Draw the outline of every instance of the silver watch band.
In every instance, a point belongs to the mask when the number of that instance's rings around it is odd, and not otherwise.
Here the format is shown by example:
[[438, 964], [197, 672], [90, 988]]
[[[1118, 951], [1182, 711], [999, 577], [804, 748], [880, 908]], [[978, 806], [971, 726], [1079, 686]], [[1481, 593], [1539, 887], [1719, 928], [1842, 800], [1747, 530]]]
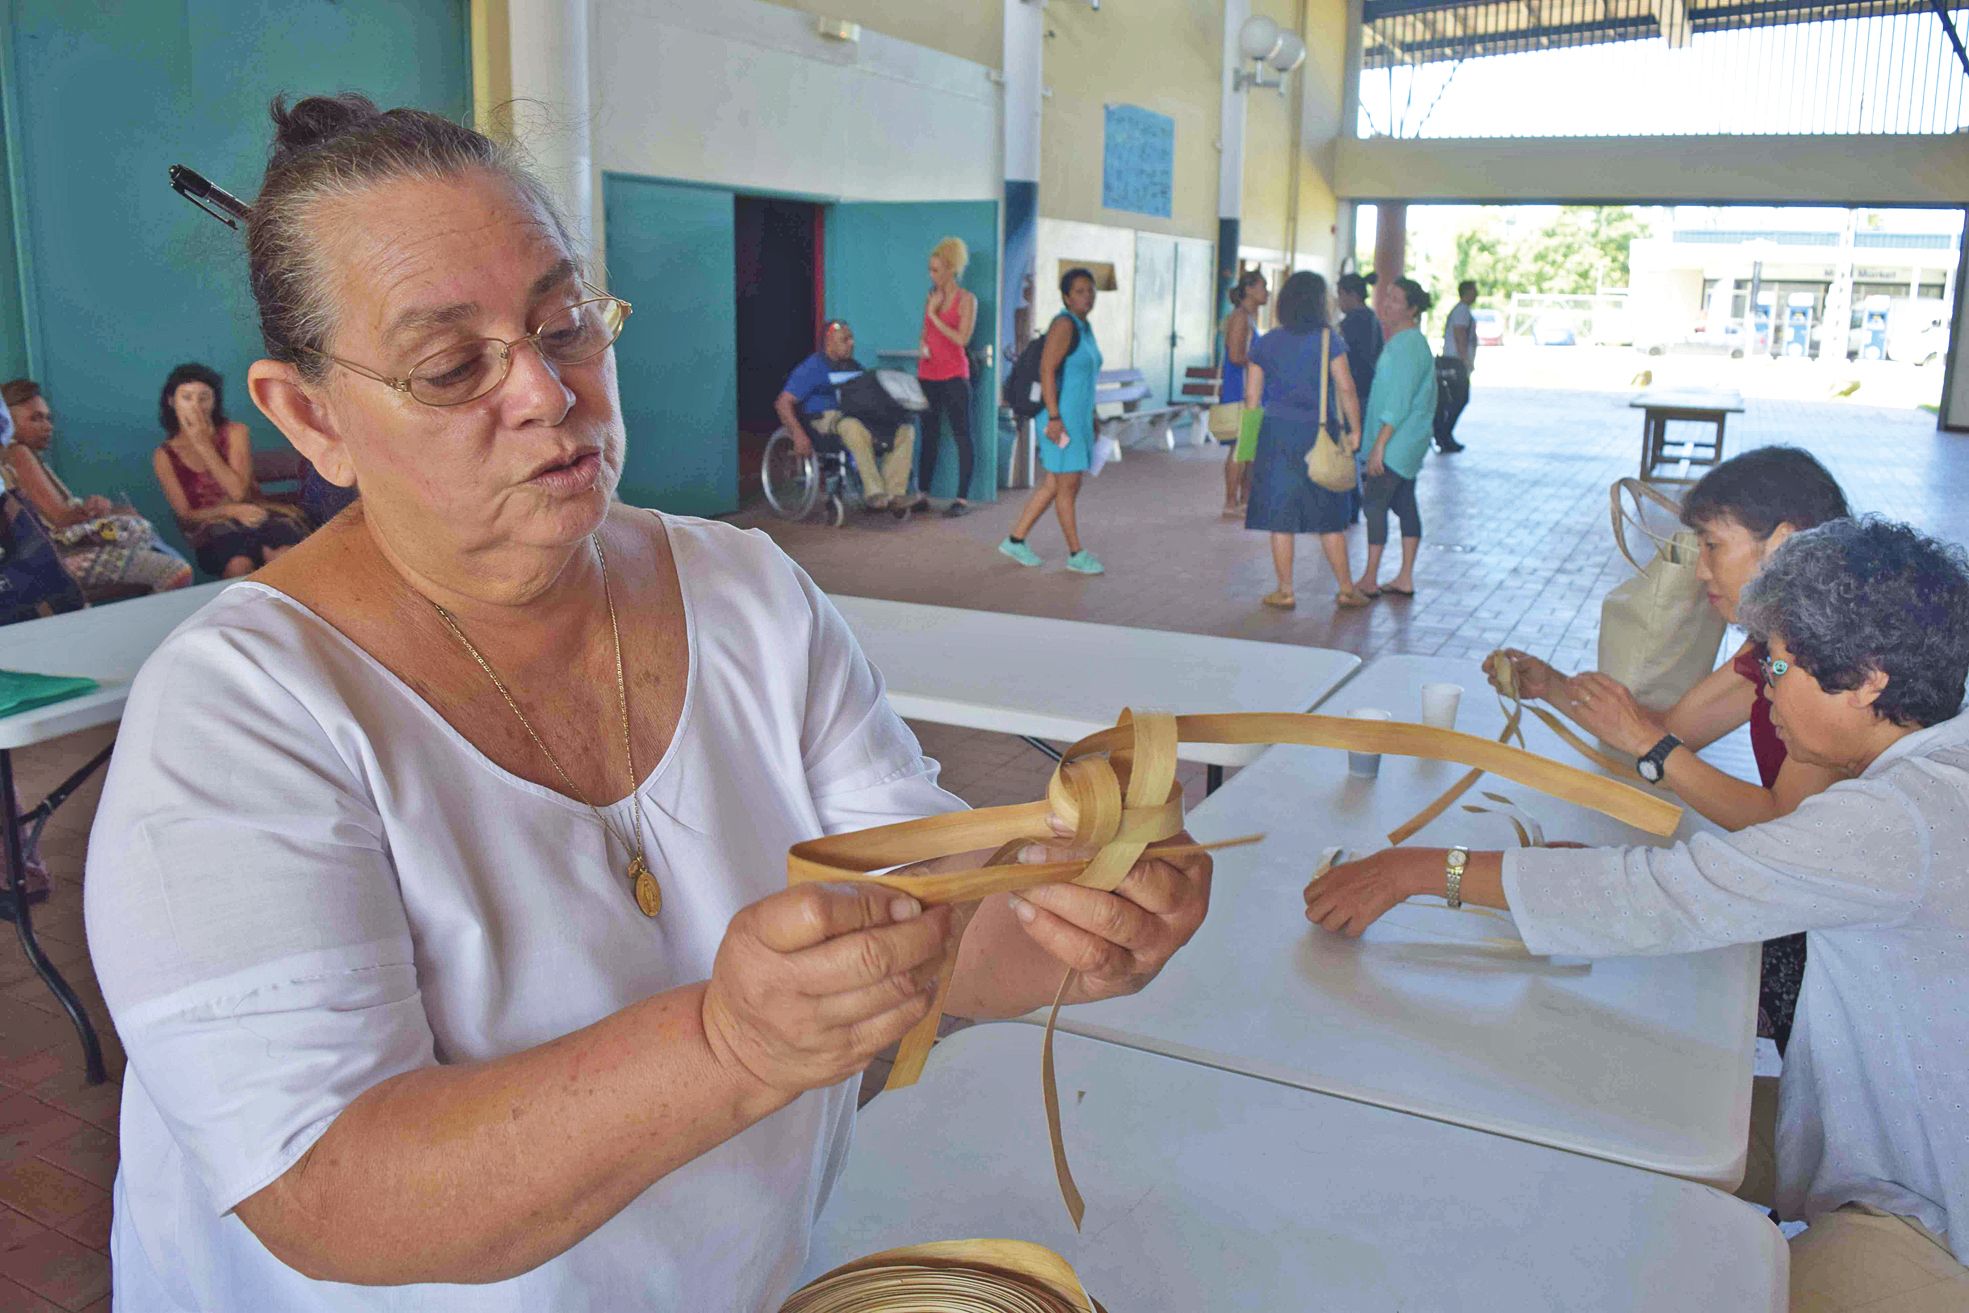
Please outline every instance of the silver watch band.
[[1468, 857], [1467, 850], [1460, 847], [1454, 847], [1449, 850], [1446, 856], [1446, 870], [1445, 897], [1448, 907], [1455, 909], [1462, 907], [1461, 885]]

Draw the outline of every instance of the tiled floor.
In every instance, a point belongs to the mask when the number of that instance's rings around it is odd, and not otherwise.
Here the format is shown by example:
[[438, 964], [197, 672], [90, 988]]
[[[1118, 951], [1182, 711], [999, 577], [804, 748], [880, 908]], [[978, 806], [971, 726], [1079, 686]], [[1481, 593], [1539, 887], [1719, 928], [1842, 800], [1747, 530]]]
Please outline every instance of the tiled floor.
[[[1049, 565], [1026, 571], [992, 552], [1023, 500], [1018, 492], [959, 521], [871, 519], [839, 530], [740, 517], [769, 531], [830, 591], [1345, 648], [1366, 657], [1406, 651], [1477, 658], [1508, 642], [1577, 668], [1594, 662], [1600, 596], [1628, 570], [1609, 545], [1605, 489], [1611, 479], [1634, 471], [1640, 422], [1620, 395], [1481, 389], [1459, 429], [1470, 450], [1454, 458], [1433, 458], [1420, 479], [1425, 540], [1414, 601], [1383, 600], [1367, 611], [1336, 613], [1317, 549], [1301, 550], [1298, 611], [1270, 613], [1255, 601], [1273, 585], [1263, 538], [1221, 518], [1220, 456], [1209, 450], [1133, 455], [1089, 485], [1082, 512], [1087, 544], [1107, 562], [1109, 574], [1091, 579], [1062, 571], [1057, 529], [1045, 521], [1032, 540]], [[115, 1170], [117, 1084], [87, 1088], [71, 1028], [5, 929], [0, 936], [0, 1311], [108, 1309], [108, 1190]], [[1814, 450], [1844, 484], [1858, 509], [1900, 517], [1958, 542], [1969, 537], [1969, 440], [1936, 433], [1932, 416], [1843, 405], [1755, 401], [1729, 428], [1729, 449], [1787, 440]], [[81, 858], [101, 781], [85, 787], [51, 823], [42, 847], [56, 890], [33, 918], [49, 955], [70, 978], [103, 1031], [114, 1076], [124, 1068], [86, 954], [80, 914]], [[1009, 736], [917, 725], [925, 750], [945, 764], [944, 783], [976, 805], [1026, 801], [1041, 795], [1051, 764]], [[32, 802], [108, 739], [99, 731], [18, 754], [21, 795]], [[1193, 800], [1201, 791], [1200, 767], [1181, 775]], [[1363, 553], [1359, 529], [1351, 535], [1355, 564]]]

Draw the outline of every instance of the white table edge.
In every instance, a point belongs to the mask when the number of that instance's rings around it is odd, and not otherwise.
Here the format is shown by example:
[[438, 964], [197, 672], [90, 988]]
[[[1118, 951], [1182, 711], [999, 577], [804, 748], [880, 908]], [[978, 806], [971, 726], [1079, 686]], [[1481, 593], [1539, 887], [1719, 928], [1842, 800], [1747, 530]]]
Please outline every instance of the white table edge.
[[[1460, 1119], [1402, 1096], [1352, 1085], [1342, 1081], [1309, 1081], [1279, 1069], [1264, 1069], [1258, 1064], [1240, 1065], [1189, 1045], [1173, 1042], [1147, 1043], [1134, 1034], [1093, 1023], [1070, 1021], [1064, 1011], [1057, 1027], [1059, 1031], [1234, 1074], [1475, 1131], [1706, 1185], [1731, 1193], [1742, 1183], [1747, 1159], [1747, 1142], [1726, 1160], [1658, 1158], [1610, 1155], [1572, 1137], [1511, 1119]], [[1047, 1010], [1042, 1009], [1010, 1020], [1040, 1027], [1045, 1026]]]
[[126, 681], [102, 681], [99, 688], [65, 701], [27, 710], [0, 719], [0, 751], [17, 751], [74, 733], [118, 722], [128, 698], [131, 685]]
[[[1071, 743], [1114, 726], [1114, 721], [1080, 720], [1039, 712], [978, 704], [890, 688], [885, 691], [892, 708], [903, 718], [944, 725]], [[1223, 766], [1246, 766], [1257, 760], [1270, 744], [1218, 744], [1182, 743], [1176, 752], [1180, 760]]]

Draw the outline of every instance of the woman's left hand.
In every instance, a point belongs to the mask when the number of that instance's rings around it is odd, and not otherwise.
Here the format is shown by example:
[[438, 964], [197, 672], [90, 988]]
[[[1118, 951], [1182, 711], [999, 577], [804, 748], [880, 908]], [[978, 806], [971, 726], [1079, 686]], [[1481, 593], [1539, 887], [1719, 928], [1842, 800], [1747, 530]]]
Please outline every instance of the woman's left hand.
[[[1208, 907], [1213, 864], [1206, 852], [1163, 857], [1151, 846], [1112, 893], [1067, 883], [1031, 888], [1010, 901], [1023, 931], [1053, 958], [1077, 974], [1066, 1001], [1080, 1003], [1135, 993], [1149, 983], [1201, 925]], [[1091, 853], [1048, 844], [1034, 844], [1019, 855], [1022, 862], [1047, 862], [1083, 859]], [[1168, 841], [1173, 845], [1194, 842], [1185, 832]]]
[[1574, 720], [1591, 733], [1629, 755], [1638, 757], [1649, 751], [1667, 732], [1661, 718], [1638, 702], [1624, 685], [1600, 672], [1585, 672], [1572, 677], [1568, 682]]
[[1381, 450], [1377, 448], [1368, 456], [1365, 467], [1367, 475], [1378, 477], [1386, 473], [1386, 468]]
[[98, 495], [92, 495], [84, 500], [82, 507], [84, 513], [91, 517], [100, 517], [112, 513], [116, 508], [109, 498]]
[[1309, 882], [1303, 893], [1306, 919], [1324, 929], [1355, 938], [1390, 909], [1410, 897], [1430, 891], [1429, 879], [1441, 877], [1444, 855], [1442, 850], [1387, 849], [1356, 861], [1339, 864]]

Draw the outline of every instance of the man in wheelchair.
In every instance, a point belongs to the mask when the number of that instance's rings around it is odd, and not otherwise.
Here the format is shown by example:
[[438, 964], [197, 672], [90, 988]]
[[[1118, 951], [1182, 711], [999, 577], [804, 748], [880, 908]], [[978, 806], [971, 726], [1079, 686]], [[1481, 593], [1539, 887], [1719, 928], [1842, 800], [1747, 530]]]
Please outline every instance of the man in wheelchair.
[[866, 506], [872, 511], [888, 509], [900, 517], [909, 505], [908, 490], [916, 433], [912, 423], [895, 425], [892, 440], [881, 442], [864, 421], [842, 411], [836, 387], [864, 370], [853, 358], [855, 338], [846, 321], [829, 320], [823, 329], [821, 349], [801, 362], [792, 370], [775, 402], [775, 410], [798, 452], [804, 456], [831, 442], [844, 446], [853, 458], [862, 481]]

